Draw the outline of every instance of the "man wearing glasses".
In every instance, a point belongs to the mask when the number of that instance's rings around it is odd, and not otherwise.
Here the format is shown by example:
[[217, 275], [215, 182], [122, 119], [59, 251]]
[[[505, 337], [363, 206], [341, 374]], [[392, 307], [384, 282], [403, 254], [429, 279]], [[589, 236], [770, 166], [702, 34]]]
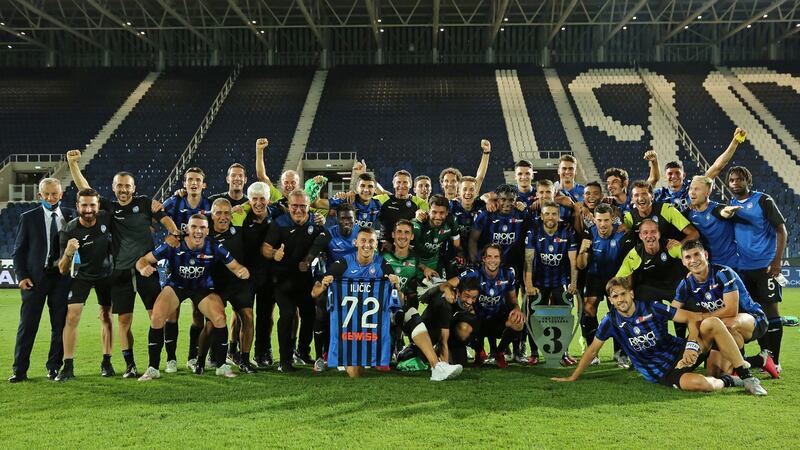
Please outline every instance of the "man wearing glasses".
[[305, 362], [313, 364], [313, 360], [310, 355], [310, 349], [315, 319], [315, 305], [310, 293], [314, 283], [309, 265], [324, 248], [324, 240], [314, 241], [318, 236], [326, 233], [323, 227], [315, 224], [314, 217], [309, 214], [309, 198], [304, 191], [296, 189], [287, 196], [287, 201], [289, 213], [280, 216], [271, 224], [262, 246], [262, 254], [266, 259], [274, 261], [273, 271], [274, 293], [280, 312], [278, 323], [278, 336], [280, 357], [279, 372], [292, 372], [296, 370], [292, 365], [293, 357], [292, 322], [295, 316], [295, 311], [299, 311], [300, 325], [297, 350], [299, 358]]

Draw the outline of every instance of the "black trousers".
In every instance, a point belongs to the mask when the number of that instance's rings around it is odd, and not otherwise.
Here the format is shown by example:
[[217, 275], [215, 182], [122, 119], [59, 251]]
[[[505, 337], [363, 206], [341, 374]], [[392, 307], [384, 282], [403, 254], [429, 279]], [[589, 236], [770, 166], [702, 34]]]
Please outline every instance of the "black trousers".
[[51, 326], [50, 348], [46, 368], [50, 370], [57, 370], [61, 367], [63, 358], [63, 343], [62, 338], [67, 310], [67, 300], [72, 282], [70, 276], [62, 276], [57, 272], [47, 274], [44, 279], [29, 290], [21, 290], [22, 303], [20, 309], [20, 317], [15, 346], [13, 369], [15, 373], [27, 373], [30, 365], [30, 357], [43, 312], [45, 304], [48, 306]]
[[315, 303], [311, 295], [311, 290], [313, 286], [313, 281], [309, 273], [292, 276], [275, 277], [274, 295], [280, 312], [278, 323], [278, 337], [281, 363], [290, 363], [292, 359], [293, 344], [292, 335], [292, 323], [295, 317], [295, 311], [299, 311], [300, 321], [297, 350], [302, 355], [309, 355], [313, 334], [316, 312]]
[[256, 277], [251, 276], [253, 279], [253, 292], [255, 296], [254, 307], [255, 316], [254, 337], [254, 353], [256, 357], [262, 357], [272, 346], [273, 312], [275, 304], [274, 288], [273, 281], [270, 274], [263, 272], [258, 272]]

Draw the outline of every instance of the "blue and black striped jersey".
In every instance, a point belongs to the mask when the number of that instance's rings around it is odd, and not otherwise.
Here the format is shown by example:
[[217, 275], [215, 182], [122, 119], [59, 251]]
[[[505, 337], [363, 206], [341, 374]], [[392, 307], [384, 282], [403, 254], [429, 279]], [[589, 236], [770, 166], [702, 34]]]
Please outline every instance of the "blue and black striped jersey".
[[634, 314], [630, 317], [623, 317], [616, 309], [610, 310], [600, 323], [595, 336], [603, 341], [613, 338], [620, 344], [636, 369], [650, 382], [657, 383], [663, 376], [671, 371], [682, 356], [685, 346], [685, 340], [668, 334], [668, 321], [673, 319], [677, 310], [657, 302], [635, 301], [636, 306]]
[[172, 196], [163, 203], [165, 213], [172, 219], [175, 224], [181, 231], [185, 231], [189, 220], [191, 216], [198, 213], [205, 215], [210, 213], [212, 204], [206, 197], [202, 197], [196, 208], [192, 208], [188, 203], [188, 199], [186, 196], [180, 197]]
[[478, 300], [474, 307], [477, 315], [482, 318], [491, 318], [499, 315], [508, 310], [506, 302], [509, 293], [516, 293], [516, 275], [513, 268], [501, 266], [496, 276], [492, 277], [487, 274], [483, 268], [475, 269], [471, 269], [463, 272], [458, 276], [459, 280], [467, 278], [477, 278], [480, 282], [480, 290]]
[[566, 223], [560, 222], [554, 234], [550, 235], [545, 231], [543, 222], [537, 221], [532, 229], [528, 231], [526, 238], [526, 248], [535, 251], [533, 262], [533, 284], [540, 288], [551, 288], [560, 287], [570, 284], [570, 267], [569, 252], [577, 252], [577, 247], [574, 234]]
[[480, 236], [478, 242], [478, 246], [479, 250], [487, 244], [492, 243], [500, 245], [502, 252], [501, 258], [504, 265], [514, 265], [515, 263], [513, 254], [515, 249], [521, 250], [525, 237], [524, 232], [528, 217], [527, 210], [523, 212], [514, 209], [511, 213], [506, 215], [498, 212], [491, 212], [483, 211], [478, 214], [473, 223], [472, 229], [480, 231]]
[[680, 284], [676, 290], [675, 300], [682, 304], [688, 309], [692, 311], [712, 313], [725, 307], [723, 297], [725, 293], [738, 292], [739, 301], [738, 308], [739, 312], [748, 313], [756, 317], [762, 316], [766, 317], [761, 307], [752, 299], [738, 274], [731, 268], [723, 265], [709, 264], [708, 278], [703, 282], [699, 282], [693, 274], [689, 274]]
[[[377, 230], [381, 228], [379, 217], [382, 205], [380, 201], [376, 199], [371, 199], [368, 203], [364, 204], [358, 199], [352, 203], [356, 211], [355, 222], [359, 227], [369, 227]], [[347, 200], [333, 198], [329, 200], [330, 209], [335, 210], [340, 204], [347, 203]]]
[[152, 252], [157, 260], [167, 259], [169, 274], [165, 285], [189, 290], [200, 289], [214, 289], [214, 283], [211, 276], [211, 269], [215, 262], [220, 261], [227, 265], [234, 260], [228, 251], [221, 245], [207, 237], [200, 249], [196, 250], [190, 249], [182, 239], [179, 248], [172, 248], [164, 242]]
[[613, 230], [610, 236], [606, 238], [601, 237], [596, 226], [592, 226], [586, 230], [586, 238], [591, 239], [591, 248], [586, 271], [588, 274], [603, 280], [609, 279], [614, 276], [619, 268], [623, 256], [621, 241], [625, 233], [619, 230], [619, 225], [614, 225]]
[[360, 366], [365, 367], [388, 367], [391, 361], [391, 315], [401, 308], [398, 292], [385, 277], [364, 279], [349, 278], [337, 278], [328, 288], [328, 309], [330, 313], [330, 335], [328, 359], [328, 367]]

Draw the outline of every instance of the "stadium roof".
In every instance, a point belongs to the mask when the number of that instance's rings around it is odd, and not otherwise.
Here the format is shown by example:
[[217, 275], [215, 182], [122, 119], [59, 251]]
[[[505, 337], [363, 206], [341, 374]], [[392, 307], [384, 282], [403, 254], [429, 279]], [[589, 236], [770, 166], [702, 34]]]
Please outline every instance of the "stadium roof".
[[433, 36], [447, 27], [484, 27], [492, 37], [503, 27], [528, 26], [545, 27], [549, 42], [564, 28], [574, 26], [602, 27], [605, 42], [622, 30], [635, 26], [659, 27], [659, 44], [698, 27], [714, 27], [714, 33], [703, 35], [719, 43], [757, 23], [774, 23], [776, 28], [771, 42], [777, 42], [800, 33], [800, 2], [793, 0], [604, 0], [261, 0], [0, 0], [0, 40], [3, 44], [50, 49], [66, 39], [78, 40], [102, 50], [109, 38], [102, 34], [125, 32], [130, 39], [140, 39], [158, 49], [161, 36], [175, 30], [188, 31], [210, 47], [214, 47], [220, 35], [227, 31], [248, 29], [267, 45], [266, 31], [280, 28], [303, 28], [311, 30], [322, 44], [321, 30], [328, 28], [371, 28], [378, 44], [382, 30], [397, 27], [429, 27]]

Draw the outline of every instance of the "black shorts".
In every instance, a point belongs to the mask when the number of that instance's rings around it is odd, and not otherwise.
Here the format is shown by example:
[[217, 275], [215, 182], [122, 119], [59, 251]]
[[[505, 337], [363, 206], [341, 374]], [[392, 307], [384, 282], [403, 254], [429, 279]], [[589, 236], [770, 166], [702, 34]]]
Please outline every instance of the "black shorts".
[[547, 288], [548, 287], [537, 287], [542, 298], [541, 305], [565, 305], [563, 296], [566, 291], [563, 286]]
[[584, 298], [591, 297], [596, 297], [599, 301], [606, 297], [606, 285], [609, 279], [607, 279], [587, 274], [585, 286], [584, 291]]
[[508, 321], [509, 311], [504, 311], [504, 312], [496, 316], [490, 318], [482, 319], [479, 318], [479, 323], [478, 334], [480, 337], [491, 338], [500, 338], [507, 327], [506, 322]]
[[746, 343], [754, 341], [764, 336], [768, 329], [768, 320], [765, 315], [761, 314], [754, 315], [750, 314], [755, 318], [755, 323], [751, 338], [744, 342]]
[[764, 305], [778, 303], [782, 301], [782, 288], [773, 278], [768, 276], [766, 272], [766, 268], [761, 269], [749, 270], [736, 270], [739, 275], [748, 292], [757, 303]]
[[121, 269], [112, 271], [111, 280], [111, 297], [113, 304], [113, 313], [118, 314], [123, 314], [132, 313], [134, 309], [135, 298], [137, 291], [147, 311], [152, 310], [156, 299], [161, 290], [158, 273], [155, 273], [148, 277], [144, 277], [134, 269]]
[[74, 279], [68, 296], [67, 304], [85, 304], [90, 292], [94, 287], [99, 306], [112, 307], [111, 296], [111, 285], [109, 277], [98, 280], [90, 281], [79, 279]]
[[175, 293], [178, 299], [179, 303], [188, 298], [191, 300], [194, 306], [198, 306], [203, 299], [204, 299], [215, 292], [211, 289], [204, 288], [202, 289], [186, 289], [168, 285], [164, 287], [170, 287]]
[[221, 285], [217, 285], [216, 291], [220, 296], [223, 302], [223, 305], [230, 303], [233, 310], [238, 311], [249, 308], [252, 309], [254, 302], [254, 297], [252, 289], [252, 284], [246, 280], [239, 280]]
[[[693, 372], [698, 367], [705, 362], [708, 356], [708, 352], [700, 355], [699, 354], [697, 359], [693, 365], [681, 368], [674, 367], [668, 372], [661, 377], [657, 382], [662, 385], [680, 390], [680, 379], [684, 374]], [[675, 362], [675, 366], [680, 362], [680, 358]]]

